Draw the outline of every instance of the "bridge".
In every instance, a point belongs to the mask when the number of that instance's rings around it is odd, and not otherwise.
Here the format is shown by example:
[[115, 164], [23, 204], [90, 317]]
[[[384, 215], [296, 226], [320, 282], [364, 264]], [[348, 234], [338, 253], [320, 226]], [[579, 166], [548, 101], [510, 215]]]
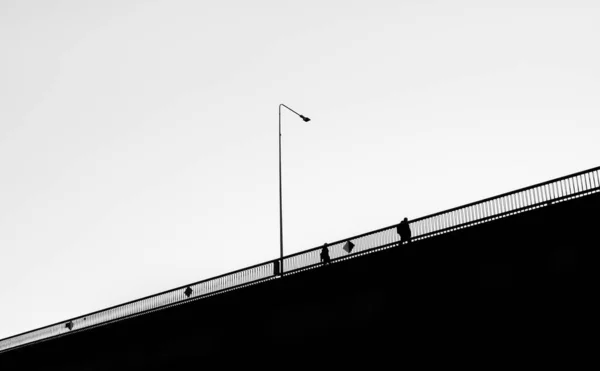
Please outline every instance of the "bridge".
[[[486, 359], [485, 366], [501, 359], [512, 364], [523, 356], [531, 360], [584, 351], [592, 346], [584, 337], [595, 315], [595, 281], [598, 216], [600, 205], [600, 166], [412, 220], [412, 243], [401, 244], [394, 225], [328, 244], [332, 263], [323, 267], [319, 258], [321, 246], [284, 257], [282, 266], [274, 260], [63, 321], [0, 340], [0, 370], [49, 369], [73, 370], [138, 369], [149, 370], [202, 365], [207, 361], [217, 361], [222, 366], [253, 363], [281, 367], [327, 363], [345, 367], [365, 362], [369, 365], [416, 361], [421, 364]], [[351, 241], [353, 249], [344, 248]]]

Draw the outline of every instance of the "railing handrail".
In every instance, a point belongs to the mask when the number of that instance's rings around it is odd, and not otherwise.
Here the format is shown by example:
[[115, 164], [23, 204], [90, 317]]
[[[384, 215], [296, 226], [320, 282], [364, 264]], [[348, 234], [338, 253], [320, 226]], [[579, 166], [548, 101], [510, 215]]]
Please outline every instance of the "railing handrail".
[[[269, 264], [273, 264], [273, 260], [271, 260], [248, 267], [243, 268], [223, 274], [180, 286], [157, 293], [116, 305], [75, 317], [38, 328], [4, 338], [0, 340], [1, 341], [7, 340], [41, 330], [54, 326], [63, 324], [76, 319], [88, 317], [99, 313], [104, 312], [121, 307], [168, 293], [183, 289], [188, 287], [218, 279], [224, 277]], [[198, 298], [190, 298], [190, 300], [196, 299]]]
[[[409, 220], [409, 224], [438, 216], [486, 202], [529, 190], [538, 187], [557, 182], [580, 175], [598, 170], [600, 170], [600, 166], [585, 170], [575, 173], [525, 187], [515, 190], [465, 204], [438, 212], [424, 216]], [[326, 245], [333, 245], [356, 239], [384, 231], [397, 226], [399, 224], [397, 223], [385, 227], [364, 233], [351, 237], [328, 243]], [[316, 247], [285, 256], [284, 258], [288, 258], [306, 253], [312, 251], [321, 249], [323, 247], [321, 246]]]
[[[2, 342], [53, 327], [74, 321], [78, 319], [85, 318], [105, 312], [166, 294], [175, 292], [182, 289], [220, 279], [253, 269], [266, 266], [274, 263], [278, 259], [273, 259], [250, 266], [191, 283], [119, 304], [65, 320], [7, 337], [0, 340]], [[558, 182], [584, 174], [600, 170], [600, 166], [599, 166], [525, 187], [476, 201], [410, 220], [409, 223], [414, 223], [446, 214], [490, 201], [499, 199], [539, 187]], [[396, 223], [389, 226], [332, 242], [327, 244], [330, 246], [357, 239], [391, 229], [399, 224]], [[285, 256], [284, 260], [300, 255], [308, 253], [322, 248], [322, 245]], [[216, 291], [196, 297], [192, 297], [178, 301], [181, 303], [192, 300], [196, 300], [206, 295], [211, 295], [217, 293]], [[272, 275], [263, 279], [272, 278], [276, 276]], [[149, 311], [157, 309], [148, 309], [141, 312]], [[97, 324], [106, 323], [110, 322], [110, 320]], [[0, 353], [9, 349], [0, 350]], [[428, 235], [436, 231], [425, 234]]]

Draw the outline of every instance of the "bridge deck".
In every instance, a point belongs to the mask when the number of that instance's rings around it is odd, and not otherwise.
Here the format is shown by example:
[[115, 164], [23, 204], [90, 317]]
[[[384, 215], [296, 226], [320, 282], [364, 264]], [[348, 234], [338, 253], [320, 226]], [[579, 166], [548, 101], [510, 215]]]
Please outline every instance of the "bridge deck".
[[417, 358], [425, 362], [431, 357], [473, 358], [475, 353], [492, 356], [540, 355], [544, 352], [586, 347], [583, 336], [592, 318], [595, 283], [591, 273], [595, 271], [600, 193], [587, 193], [583, 196], [530, 209], [518, 213], [419, 239], [409, 245], [391, 245], [355, 259], [340, 260], [330, 266], [296, 270], [281, 279], [275, 279], [124, 320], [17, 348], [0, 354], [0, 369], [58, 368], [68, 370], [121, 368], [134, 369], [161, 369], [211, 359], [226, 363], [239, 361], [245, 357], [267, 361], [281, 358], [293, 363], [316, 361], [324, 354], [339, 365], [351, 365], [360, 360], [367, 362], [396, 362], [403, 357]]

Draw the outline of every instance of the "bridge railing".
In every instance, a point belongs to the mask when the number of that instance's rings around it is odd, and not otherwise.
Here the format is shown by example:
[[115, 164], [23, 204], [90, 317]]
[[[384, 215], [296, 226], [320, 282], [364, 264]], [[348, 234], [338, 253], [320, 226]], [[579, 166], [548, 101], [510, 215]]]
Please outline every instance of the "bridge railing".
[[[591, 169], [513, 191], [419, 218], [410, 221], [413, 241], [416, 241], [519, 213], [590, 194], [600, 192], [600, 166]], [[269, 261], [174, 289], [57, 323], [0, 340], [0, 353], [14, 348], [84, 330], [143, 314], [207, 297], [249, 285], [281, 277], [275, 274], [275, 261]], [[396, 225], [387, 227], [328, 244], [329, 254], [334, 263], [398, 245], [399, 237], [395, 230]], [[284, 257], [283, 266], [283, 276], [319, 266], [321, 246]], [[343, 249], [347, 242], [352, 242], [354, 246], [350, 253]]]
[[[412, 220], [410, 222], [413, 242], [420, 240], [518, 213], [547, 206], [600, 191], [600, 166], [591, 169], [527, 187]], [[328, 244], [328, 249], [332, 260], [341, 260], [395, 246], [401, 241], [396, 231], [396, 225], [387, 227]], [[320, 246], [309, 250], [290, 255], [284, 258], [284, 272], [290, 273], [307, 269], [320, 264]], [[349, 241], [353, 243], [354, 247], [351, 254], [344, 250], [344, 245]]]

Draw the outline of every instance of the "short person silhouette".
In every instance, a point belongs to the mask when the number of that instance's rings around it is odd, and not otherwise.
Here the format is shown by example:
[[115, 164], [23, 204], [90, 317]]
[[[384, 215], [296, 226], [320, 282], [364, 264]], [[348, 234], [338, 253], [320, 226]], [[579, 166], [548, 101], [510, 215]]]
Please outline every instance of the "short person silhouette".
[[324, 264], [329, 264], [331, 259], [330, 259], [328, 247], [326, 243], [325, 243], [322, 248], [320, 254], [321, 262]]

